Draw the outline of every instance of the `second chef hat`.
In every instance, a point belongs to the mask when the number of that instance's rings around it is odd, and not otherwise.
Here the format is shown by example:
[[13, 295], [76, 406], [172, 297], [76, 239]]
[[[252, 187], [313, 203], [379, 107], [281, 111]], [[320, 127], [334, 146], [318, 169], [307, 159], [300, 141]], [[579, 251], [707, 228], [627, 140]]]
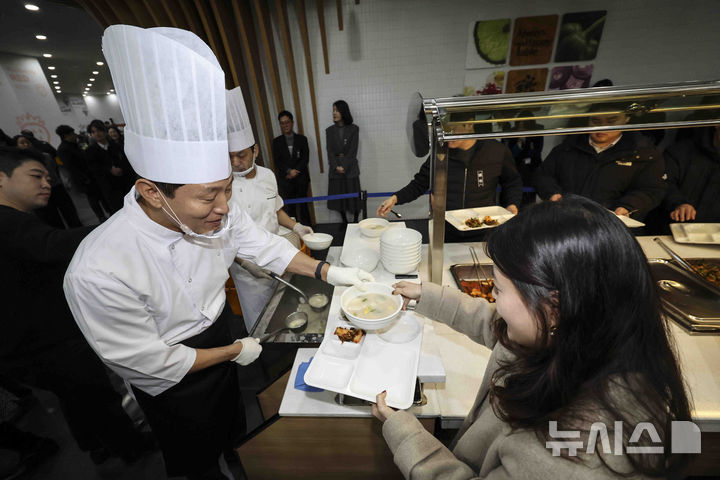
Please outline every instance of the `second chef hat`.
[[125, 121], [125, 152], [135, 171], [144, 178], [164, 183], [187, 184], [210, 183], [229, 177], [231, 172], [228, 154], [225, 87], [225, 76], [211, 49], [199, 37], [188, 31], [172, 28], [153, 28], [147, 29], [126, 25], [112, 25], [105, 30], [102, 44]]
[[226, 95], [227, 101], [228, 152], [236, 152], [244, 150], [254, 145], [255, 140], [240, 86], [228, 91]]

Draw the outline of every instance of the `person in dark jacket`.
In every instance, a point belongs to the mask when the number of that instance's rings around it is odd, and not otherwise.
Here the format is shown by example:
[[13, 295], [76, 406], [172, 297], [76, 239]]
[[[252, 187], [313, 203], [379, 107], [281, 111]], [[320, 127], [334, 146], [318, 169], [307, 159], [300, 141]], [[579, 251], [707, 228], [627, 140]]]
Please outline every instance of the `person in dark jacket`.
[[[515, 166], [511, 153], [505, 145], [494, 140], [471, 140], [449, 141], [446, 210], [450, 210], [497, 205], [497, 187], [501, 186], [499, 203], [513, 213], [517, 213], [522, 197], [522, 180]], [[377, 216], [386, 216], [395, 205], [411, 202], [425, 193], [430, 188], [431, 170], [429, 156], [412, 181], [381, 204], [377, 211]], [[477, 232], [459, 232], [446, 222], [446, 241], [470, 241], [479, 238]], [[469, 133], [473, 131], [473, 123], [458, 125], [454, 130], [460, 133]]]
[[54, 158], [57, 153], [54, 147], [47, 142], [37, 139], [32, 131], [28, 130], [22, 130], [20, 134], [27, 138], [35, 149], [40, 152], [47, 153], [50, 157]]
[[[536, 172], [534, 179], [535, 187], [541, 199], [555, 201], [567, 193], [582, 195], [595, 201], [619, 215], [625, 215], [641, 220], [663, 200], [667, 187], [665, 180], [665, 163], [661, 153], [648, 138], [633, 132], [611, 131], [602, 131], [584, 135], [573, 135], [568, 137], [559, 145], [554, 148]], [[593, 115], [589, 120], [591, 126], [625, 125], [629, 119], [625, 114]]]
[[[302, 198], [308, 196], [309, 174], [308, 168], [309, 156], [308, 138], [293, 131], [294, 121], [292, 113], [284, 110], [278, 114], [282, 135], [273, 139], [272, 146], [275, 174], [280, 195], [283, 199]], [[288, 215], [295, 217], [297, 221], [305, 225], [311, 225], [308, 203], [286, 205], [283, 207]]]
[[152, 438], [137, 432], [121, 405], [121, 398], [111, 385], [102, 364], [87, 343], [73, 319], [62, 288], [65, 271], [77, 247], [93, 226], [58, 230], [43, 222], [31, 212], [47, 204], [51, 190], [48, 173], [39, 152], [2, 147], [0, 151], [0, 244], [4, 247], [0, 253], [0, 287], [3, 309], [0, 343], [0, 375], [56, 394], [73, 436], [82, 450], [90, 452], [93, 460], [99, 463], [111, 454], [116, 454], [131, 462], [152, 446]]
[[124, 195], [129, 191], [135, 175], [120, 146], [108, 139], [106, 127], [101, 120], [93, 120], [88, 127], [88, 132], [96, 142], [87, 148], [85, 152], [88, 167], [104, 198], [110, 208], [111, 214], [122, 208]]
[[[516, 167], [522, 178], [523, 185], [528, 186], [532, 184], [532, 180], [535, 170], [539, 167], [542, 162], [542, 152], [544, 144], [544, 138], [541, 136], [533, 136], [529, 137], [514, 137], [503, 140], [510, 150], [515, 161]], [[538, 125], [534, 119], [531, 120], [515, 122], [514, 131], [524, 131], [539, 130], [545, 127]], [[535, 203], [536, 199], [536, 192], [523, 192], [522, 203], [523, 205]], [[522, 111], [517, 115], [520, 117], [529, 117], [534, 115], [531, 111]]]
[[52, 193], [46, 206], [35, 210], [35, 214], [53, 227], [63, 229], [66, 223], [70, 228], [82, 226], [77, 210], [62, 181], [59, 168], [54, 156], [42, 151], [36, 150], [29, 138], [23, 135], [19, 135], [13, 138], [14, 146], [23, 149], [34, 149], [43, 156], [45, 166], [50, 174]]
[[85, 154], [79, 145], [79, 137], [72, 127], [65, 125], [61, 125], [56, 128], [56, 133], [62, 140], [57, 150], [60, 160], [66, 168], [70, 175], [72, 187], [85, 194], [88, 200], [89, 205], [101, 223], [107, 219], [107, 213], [111, 211], [102, 194], [98, 185], [90, 172], [86, 161]]
[[[359, 127], [353, 123], [353, 118], [350, 112], [348, 104], [343, 100], [338, 100], [333, 105], [333, 120], [334, 124], [326, 129], [326, 144], [329, 166], [329, 181], [328, 194], [333, 195], [360, 192], [358, 157]], [[334, 200], [328, 200], [328, 208], [339, 212], [344, 223], [348, 223], [346, 212], [354, 213], [354, 222], [357, 222], [360, 209], [360, 202], [358, 198]]]
[[699, 129], [697, 138], [683, 140], [669, 146], [664, 153], [666, 164], [668, 190], [662, 204], [666, 221], [684, 222], [691, 221], [710, 223], [720, 222], [720, 126]]

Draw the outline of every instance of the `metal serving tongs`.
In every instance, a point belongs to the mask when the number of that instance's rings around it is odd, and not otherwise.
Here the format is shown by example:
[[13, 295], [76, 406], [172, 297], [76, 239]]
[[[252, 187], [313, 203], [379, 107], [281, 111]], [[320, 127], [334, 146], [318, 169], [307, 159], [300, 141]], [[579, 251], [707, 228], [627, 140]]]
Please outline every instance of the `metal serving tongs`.
[[670, 255], [672, 259], [695, 278], [700, 279], [703, 285], [710, 289], [716, 294], [720, 295], [720, 289], [714, 285], [697, 272], [687, 261], [668, 246], [662, 239], [655, 237], [653, 240]]
[[486, 279], [486, 280], [490, 278], [486, 273], [482, 264], [480, 264], [477, 253], [476, 254], [475, 248], [471, 246], [469, 248], [478, 280], [478, 283], [481, 284], [481, 277], [480, 272], [482, 269], [482, 277]]

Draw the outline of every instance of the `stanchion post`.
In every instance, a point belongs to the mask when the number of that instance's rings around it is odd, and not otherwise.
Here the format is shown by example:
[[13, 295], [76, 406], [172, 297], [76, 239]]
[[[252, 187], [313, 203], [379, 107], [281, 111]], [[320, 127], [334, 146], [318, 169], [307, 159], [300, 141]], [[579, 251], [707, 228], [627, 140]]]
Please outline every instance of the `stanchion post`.
[[360, 199], [362, 207], [362, 218], [365, 219], [367, 218], [367, 200], [368, 196], [366, 190], [362, 190], [360, 193]]

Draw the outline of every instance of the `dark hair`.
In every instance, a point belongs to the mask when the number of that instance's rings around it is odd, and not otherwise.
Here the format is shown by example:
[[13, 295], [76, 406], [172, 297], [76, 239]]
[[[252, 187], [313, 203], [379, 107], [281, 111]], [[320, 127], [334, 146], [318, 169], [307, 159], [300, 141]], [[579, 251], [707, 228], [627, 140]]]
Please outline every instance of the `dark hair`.
[[[517, 356], [517, 360], [505, 363], [494, 373], [490, 393], [495, 414], [515, 428], [527, 428], [535, 431], [541, 441], [549, 440], [549, 420], [558, 421], [558, 429], [588, 430], [593, 421], [620, 420], [633, 427], [624, 429], [623, 447], [627, 447], [632, 429], [640, 421], [653, 423], [665, 445], [664, 455], [626, 455], [635, 470], [655, 477], [683, 469], [687, 457], [670, 454], [670, 421], [690, 421], [690, 406], [666, 321], [661, 315], [657, 291], [643, 251], [629, 231], [613, 214], [591, 200], [568, 194], [559, 202], [545, 202], [531, 206], [490, 234], [486, 248], [496, 267], [512, 281], [528, 309], [538, 321], [540, 346], [531, 349], [509, 340], [506, 323], [500, 318], [494, 326], [498, 341]], [[550, 335], [550, 317], [556, 321], [554, 335]], [[614, 472], [601, 455], [602, 463]], [[603, 418], [589, 418], [596, 414]]]
[[16, 147], [10, 147], [0, 146], [0, 171], [11, 177], [15, 169], [24, 163], [30, 161], [36, 161], [44, 165], [44, 158], [40, 153], [32, 149], [20, 149]]
[[[472, 121], [476, 120], [475, 112], [469, 111], [464, 112], [455, 112], [451, 114], [450, 120], [453, 122], [459, 122]], [[474, 133], [490, 133], [492, 130], [492, 124], [488, 122], [489, 123], [477, 123], [473, 124], [473, 129]]]
[[94, 128], [98, 130], [99, 131], [103, 131], [107, 132], [107, 129], [105, 125], [101, 120], [96, 119], [91, 121], [87, 128], [87, 130], [88, 134], [92, 134], [92, 129]]
[[592, 85], [592, 88], [613, 86], [614, 85], [612, 81], [612, 80], [606, 78], [604, 79], [599, 80]]
[[63, 140], [64, 136], [69, 134], [74, 133], [74, 129], [71, 127], [67, 125], [60, 125], [56, 128], [55, 132], [57, 136], [58, 135]]
[[32, 139], [26, 135], [24, 134], [20, 134], [13, 137], [12, 138], [12, 147], [18, 147], [17, 143], [20, 138], [24, 138], [29, 142], [30, 142], [32, 146]]
[[353, 118], [350, 111], [348, 104], [343, 100], [339, 100], [335, 102], [334, 101], [333, 105], [338, 111], [340, 113], [342, 121], [344, 125], [349, 125], [353, 123]]
[[279, 122], [283, 116], [287, 116], [292, 121], [294, 121], [294, 118], [292, 113], [286, 110], [282, 110], [284, 111], [279, 112], [278, 117], [277, 116]]
[[174, 198], [176, 190], [186, 184], [178, 184], [158, 182], [152, 181], [162, 193], [168, 198]]

